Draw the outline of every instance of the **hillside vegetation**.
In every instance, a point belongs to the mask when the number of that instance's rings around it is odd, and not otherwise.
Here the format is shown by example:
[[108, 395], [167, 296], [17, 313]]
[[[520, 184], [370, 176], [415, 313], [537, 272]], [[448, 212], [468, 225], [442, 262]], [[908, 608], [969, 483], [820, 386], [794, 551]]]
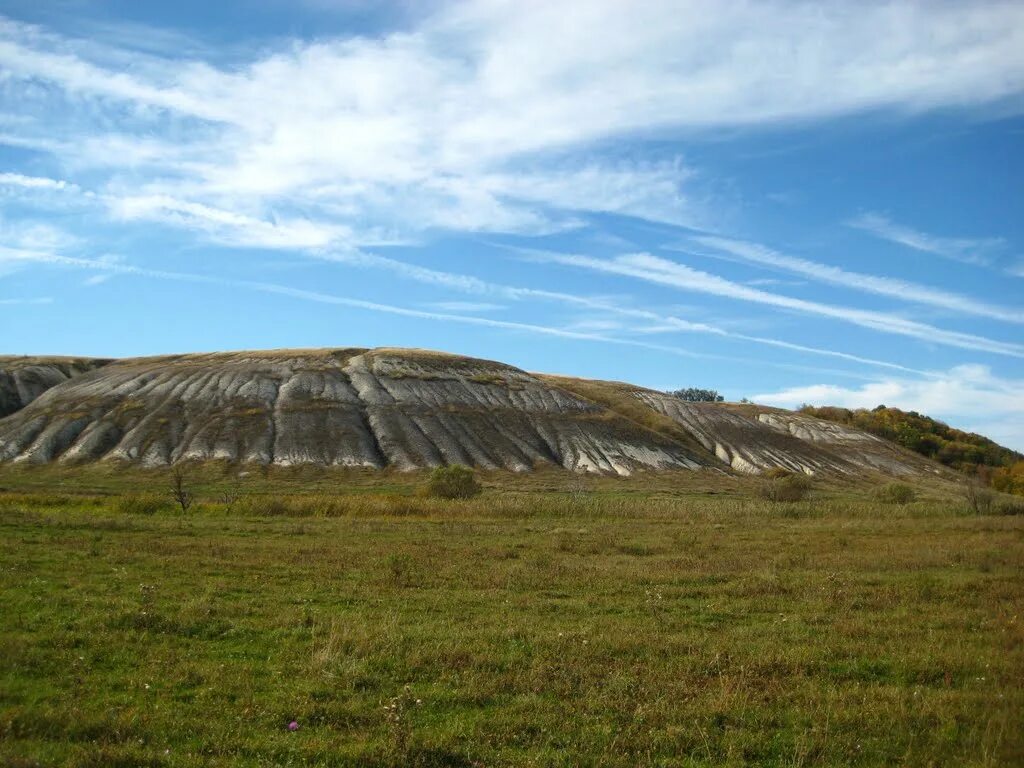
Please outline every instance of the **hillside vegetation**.
[[[959, 471], [970, 474], [975, 473], [993, 480], [997, 488], [1000, 481], [995, 478], [1011, 477], [1010, 469], [1015, 463], [1024, 462], [1024, 454], [1006, 448], [983, 436], [953, 428], [942, 422], [912, 411], [906, 411], [881, 405], [873, 409], [850, 409], [835, 407], [815, 407], [806, 405], [799, 409], [801, 413], [860, 429], [892, 441], [904, 447]], [[1024, 492], [1024, 465], [1015, 470], [1020, 492]], [[1006, 486], [999, 490], [1011, 490]]]
[[999, 468], [993, 471], [991, 477], [991, 483], [994, 488], [1000, 491], [1024, 496], [1024, 461], [1017, 461], [1012, 466]]

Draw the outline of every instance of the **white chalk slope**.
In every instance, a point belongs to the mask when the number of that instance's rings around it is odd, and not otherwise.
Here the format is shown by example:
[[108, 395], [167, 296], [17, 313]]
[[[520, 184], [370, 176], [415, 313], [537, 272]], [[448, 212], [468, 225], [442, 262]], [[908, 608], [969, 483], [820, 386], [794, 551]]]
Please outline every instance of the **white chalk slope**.
[[[775, 465], [809, 473], [854, 474], [870, 470], [900, 475], [938, 471], [938, 466], [874, 436], [796, 413], [747, 405], [686, 403], [665, 394], [625, 384], [536, 375], [500, 363], [420, 350], [384, 349], [334, 349], [200, 354], [104, 361], [80, 361], [35, 379], [34, 388], [16, 383], [7, 388], [27, 392], [14, 412], [0, 419], [0, 462], [63, 462], [124, 461], [152, 467], [193, 460], [285, 465], [350, 466], [410, 470], [452, 463], [522, 472], [549, 464], [580, 472], [628, 474], [641, 470], [716, 468], [754, 474]], [[0, 357], [0, 381], [24, 382], [27, 360]]]

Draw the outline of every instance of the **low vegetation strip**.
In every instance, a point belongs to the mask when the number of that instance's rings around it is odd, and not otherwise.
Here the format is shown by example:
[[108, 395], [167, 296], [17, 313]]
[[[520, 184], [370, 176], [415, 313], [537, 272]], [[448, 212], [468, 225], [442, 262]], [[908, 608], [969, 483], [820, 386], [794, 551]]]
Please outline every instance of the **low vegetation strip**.
[[331, 494], [311, 481], [303, 492], [235, 494], [230, 484], [205, 483], [185, 515], [159, 486], [146, 503], [68, 483], [62, 493], [0, 492], [0, 764], [90, 766], [407, 765], [1009, 765], [1024, 762], [1024, 516], [967, 515], [961, 502], [927, 491], [903, 504], [880, 504], [861, 491], [817, 485], [805, 501], [770, 503], [726, 477], [716, 492], [570, 481], [533, 477], [521, 485], [500, 486], [490, 477], [482, 494], [467, 500], [418, 498], [410, 486]]

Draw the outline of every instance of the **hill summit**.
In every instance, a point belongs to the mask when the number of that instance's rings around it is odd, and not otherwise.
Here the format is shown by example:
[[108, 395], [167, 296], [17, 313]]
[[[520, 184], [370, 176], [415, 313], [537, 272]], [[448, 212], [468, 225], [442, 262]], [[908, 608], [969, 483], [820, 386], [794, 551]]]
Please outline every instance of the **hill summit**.
[[520, 472], [551, 464], [575, 471], [626, 475], [637, 471], [714, 469], [754, 474], [776, 466], [810, 474], [848, 475], [869, 472], [903, 475], [940, 472], [940, 466], [865, 431], [799, 413], [747, 404], [684, 401], [668, 394], [627, 384], [529, 373], [507, 364], [418, 349], [345, 348], [212, 353], [106, 360], [0, 357], [0, 384], [16, 380], [19, 371], [32, 368], [35, 386], [3, 401], [14, 411], [0, 419], [0, 462], [66, 462], [120, 461], [147, 466], [214, 460], [254, 464], [348, 466], [411, 470], [455, 463]]

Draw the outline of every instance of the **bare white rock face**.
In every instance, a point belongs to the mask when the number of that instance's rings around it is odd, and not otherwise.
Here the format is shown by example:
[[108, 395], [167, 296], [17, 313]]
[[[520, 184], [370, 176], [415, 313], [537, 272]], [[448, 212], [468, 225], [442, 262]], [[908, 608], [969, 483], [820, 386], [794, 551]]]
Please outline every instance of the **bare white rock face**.
[[[0, 398], [7, 394], [13, 412], [0, 419], [0, 462], [63, 462], [122, 461], [148, 466], [212, 460], [254, 464], [340, 466], [411, 470], [455, 463], [521, 472], [549, 464], [574, 471], [627, 475], [637, 471], [713, 467], [751, 473], [777, 466], [803, 472], [851, 473], [867, 468], [898, 474], [921, 470], [904, 452], [870, 435], [797, 414], [765, 409], [753, 416], [713, 403], [686, 403], [662, 393], [615, 384], [639, 407], [675, 426], [672, 433], [580, 394], [570, 379], [536, 376], [505, 364], [420, 350], [382, 349], [332, 349], [202, 354], [129, 359], [42, 369], [28, 359], [0, 358]], [[600, 389], [606, 383], [585, 382]]]
[[901, 450], [893, 444], [881, 438], [866, 432], [803, 414], [773, 410], [759, 413], [757, 417], [759, 421], [781, 432], [790, 434], [809, 443], [825, 447], [843, 456], [845, 460], [861, 468], [880, 471], [895, 475], [912, 475], [923, 471], [936, 472], [938, 468], [930, 462], [914, 454]]

